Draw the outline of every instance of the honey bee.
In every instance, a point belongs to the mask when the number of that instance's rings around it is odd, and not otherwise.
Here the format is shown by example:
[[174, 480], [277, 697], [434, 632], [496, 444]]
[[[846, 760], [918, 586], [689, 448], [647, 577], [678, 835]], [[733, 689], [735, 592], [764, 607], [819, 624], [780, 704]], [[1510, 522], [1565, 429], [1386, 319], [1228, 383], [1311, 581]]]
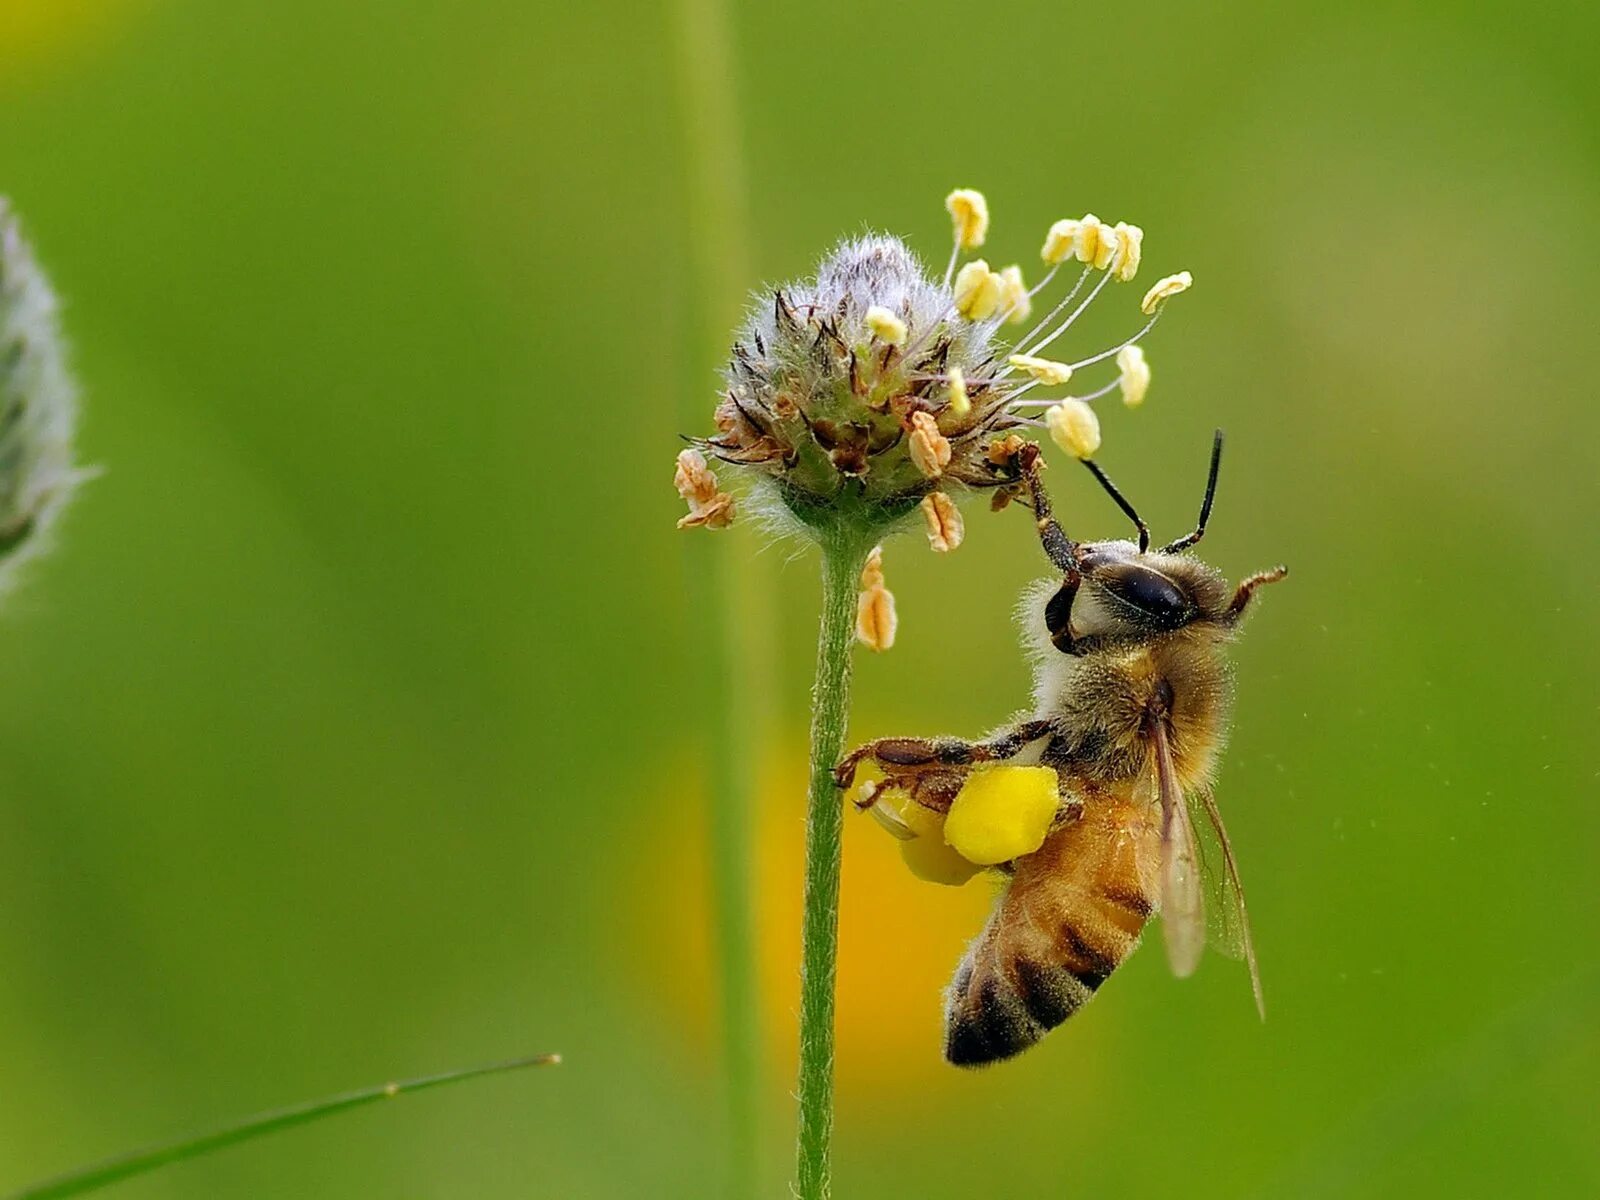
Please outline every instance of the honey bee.
[[843, 758], [834, 775], [840, 788], [850, 787], [859, 764], [869, 760], [884, 770], [884, 783], [938, 814], [947, 812], [974, 767], [1004, 761], [1053, 767], [1063, 802], [1041, 846], [999, 868], [1009, 877], [985, 927], [966, 953], [947, 992], [944, 1055], [955, 1066], [979, 1066], [1016, 1056], [1079, 1009], [1133, 951], [1150, 916], [1160, 912], [1169, 964], [1178, 977], [1194, 972], [1207, 942], [1246, 961], [1258, 1009], [1265, 1010], [1238, 867], [1210, 787], [1231, 700], [1230, 672], [1223, 656], [1258, 588], [1286, 576], [1283, 565], [1249, 576], [1235, 587], [1187, 551], [1203, 537], [1211, 513], [1223, 446], [1217, 431], [1200, 516], [1194, 531], [1153, 551], [1147, 526], [1095, 462], [1084, 463], [1137, 528], [1137, 541], [1076, 542], [1057, 523], [1040, 480], [1039, 449], [1027, 444], [1010, 461], [1014, 492], [1034, 514], [1043, 550], [1064, 578], [1035, 584], [1023, 601], [1022, 616], [1035, 661], [1033, 708], [983, 741], [895, 736], [870, 742]]

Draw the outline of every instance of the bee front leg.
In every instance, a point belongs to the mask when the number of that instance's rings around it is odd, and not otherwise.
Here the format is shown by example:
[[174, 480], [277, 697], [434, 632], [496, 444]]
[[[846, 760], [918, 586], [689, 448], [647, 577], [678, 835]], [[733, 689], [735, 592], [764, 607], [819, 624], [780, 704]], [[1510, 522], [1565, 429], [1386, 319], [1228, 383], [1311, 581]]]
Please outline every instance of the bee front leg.
[[1064, 572], [1068, 579], [1075, 585], [1079, 575], [1077, 563], [1077, 544], [1068, 536], [1054, 517], [1050, 502], [1041, 480], [1040, 452], [1038, 446], [1030, 444], [1023, 447], [1015, 457], [1014, 464], [1026, 492], [1028, 505], [1034, 513], [1037, 533], [1044, 551], [1051, 562]]
[[846, 756], [834, 770], [835, 784], [842, 790], [851, 786], [860, 763], [869, 760], [891, 773], [900, 770], [933, 767], [957, 767], [1007, 759], [1015, 756], [1028, 744], [1046, 736], [1053, 731], [1053, 724], [1045, 719], [1024, 722], [985, 741], [970, 741], [948, 738], [889, 737], [869, 742]]

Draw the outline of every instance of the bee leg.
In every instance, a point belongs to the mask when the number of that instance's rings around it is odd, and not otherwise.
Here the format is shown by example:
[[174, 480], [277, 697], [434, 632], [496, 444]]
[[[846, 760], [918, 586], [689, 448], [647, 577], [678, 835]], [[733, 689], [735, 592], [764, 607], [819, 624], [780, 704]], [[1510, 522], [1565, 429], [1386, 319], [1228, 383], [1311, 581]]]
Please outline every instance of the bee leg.
[[1054, 517], [1050, 502], [1040, 479], [1040, 452], [1036, 445], [1028, 444], [1016, 455], [1015, 464], [1027, 494], [1028, 503], [1035, 515], [1037, 533], [1047, 557], [1075, 583], [1078, 576], [1077, 557], [1077, 543], [1068, 537]]
[[1012, 758], [1028, 744], [1048, 735], [1055, 728], [1050, 721], [1030, 719], [985, 741], [969, 741], [952, 738], [889, 737], [869, 742], [846, 756], [834, 770], [834, 781], [841, 790], [850, 787], [860, 762], [867, 759], [892, 772], [894, 768], [957, 767]]
[[1241, 618], [1253, 594], [1259, 587], [1279, 581], [1288, 575], [1288, 567], [1280, 565], [1274, 568], [1253, 574], [1242, 581], [1237, 588], [1227, 613], [1230, 622], [1236, 622]]

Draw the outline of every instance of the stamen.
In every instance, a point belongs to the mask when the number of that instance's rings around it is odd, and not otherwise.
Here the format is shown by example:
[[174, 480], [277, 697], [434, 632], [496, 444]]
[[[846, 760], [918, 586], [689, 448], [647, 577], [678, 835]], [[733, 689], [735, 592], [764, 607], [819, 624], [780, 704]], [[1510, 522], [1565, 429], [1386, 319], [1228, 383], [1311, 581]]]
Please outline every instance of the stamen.
[[1085, 268], [1065, 297], [1052, 308], [1050, 312], [1017, 341], [1019, 347], [1024, 346], [1071, 304], [1087, 281], [1092, 268]]
[[866, 312], [864, 319], [866, 325], [876, 338], [892, 346], [903, 345], [907, 334], [907, 327], [903, 320], [886, 307], [874, 304]]
[[1143, 404], [1151, 379], [1151, 371], [1141, 347], [1134, 345], [1128, 345], [1118, 352], [1117, 361], [1120, 373], [1117, 385], [1121, 388], [1124, 404], [1131, 409]]
[[1046, 288], [1053, 280], [1059, 270], [1060, 264], [1057, 263], [1052, 265], [1050, 269], [1040, 281], [1039, 283], [1029, 290], [1027, 294], [1030, 299]]
[[886, 586], [882, 566], [881, 546], [872, 550], [862, 571], [857, 599], [856, 636], [859, 641], [876, 651], [885, 651], [893, 647], [897, 626], [897, 614], [893, 595]]
[[1036, 357], [1024, 354], [1013, 354], [1007, 359], [1010, 365], [1023, 371], [1039, 382], [1052, 386], [1058, 386], [1067, 383], [1072, 374], [1072, 367], [1065, 363]]
[[953, 245], [943, 278], [943, 287], [949, 288], [961, 251], [961, 245], [958, 238]]
[[1049, 230], [1041, 251], [1041, 258], [1048, 264], [1056, 266], [1072, 257], [1077, 241], [1080, 222], [1068, 218], [1053, 223]]
[[949, 407], [956, 416], [963, 417], [971, 411], [971, 403], [966, 388], [964, 374], [960, 367], [952, 367], [948, 373]]
[[[1013, 408], [1048, 408], [1061, 402], [1061, 398], [1045, 398], [1012, 402], [1006, 406]], [[1103, 397], [1121, 386], [1123, 381], [1119, 378], [1094, 391], [1076, 398], [1088, 403]]]
[[1140, 330], [1123, 342], [1088, 358], [1071, 364], [1072, 368], [1076, 371], [1104, 360], [1118, 354], [1124, 349], [1142, 340], [1159, 320], [1161, 314], [1159, 309]]
[[1143, 232], [1142, 228], [1120, 221], [1113, 230], [1117, 243], [1117, 259], [1113, 271], [1120, 283], [1133, 280], [1141, 261]]
[[1016, 264], [1003, 268], [999, 275], [1001, 287], [1001, 297], [997, 319], [1014, 324], [1020, 324], [1027, 320], [1032, 310], [1031, 293], [1026, 287], [1020, 266]]
[[953, 220], [955, 235], [959, 249], [972, 249], [983, 245], [989, 224], [989, 214], [986, 200], [982, 193], [973, 189], [957, 189], [947, 196], [945, 205]]
[[1192, 286], [1193, 279], [1190, 271], [1182, 271], [1177, 274], [1166, 276], [1151, 287], [1141, 302], [1141, 311], [1148, 315], [1152, 315], [1165, 300], [1186, 290]]
[[972, 321], [982, 320], [993, 314], [1000, 301], [1002, 284], [1000, 276], [991, 270], [986, 261], [979, 259], [967, 263], [956, 276], [954, 288], [954, 301], [956, 309], [962, 316]]
[[938, 428], [935, 418], [930, 413], [918, 411], [911, 415], [909, 449], [911, 459], [922, 474], [930, 478], [939, 478], [949, 464], [952, 452], [950, 444]]
[[948, 288], [961, 252], [983, 245], [990, 220], [986, 200], [982, 193], [972, 189], [956, 189], [947, 196], [945, 205], [952, 218], [954, 230], [954, 243], [943, 279], [944, 286]]
[[1080, 459], [1089, 459], [1099, 447], [1101, 440], [1099, 421], [1093, 409], [1081, 399], [1067, 398], [1045, 413], [1044, 419], [1052, 438], [1062, 449]]
[[1046, 336], [1026, 349], [1024, 353], [1032, 355], [1047, 347], [1069, 329], [1078, 318], [1092, 303], [1099, 293], [1113, 277], [1110, 272], [1105, 272], [1100, 278], [1090, 293], [1074, 311], [1054, 330]]
[[1079, 222], [1074, 250], [1078, 260], [1098, 270], [1104, 270], [1109, 264], [1117, 243], [1111, 228], [1105, 225], [1091, 212]]
[[935, 491], [924, 497], [920, 504], [931, 549], [940, 553], [949, 553], [960, 545], [964, 536], [964, 525], [960, 512], [944, 491]]

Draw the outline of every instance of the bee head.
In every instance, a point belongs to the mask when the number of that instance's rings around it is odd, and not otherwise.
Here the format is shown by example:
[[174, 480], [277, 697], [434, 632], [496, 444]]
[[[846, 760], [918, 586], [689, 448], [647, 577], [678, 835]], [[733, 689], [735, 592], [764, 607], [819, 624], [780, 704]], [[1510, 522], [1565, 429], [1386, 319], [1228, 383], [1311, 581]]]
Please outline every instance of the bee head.
[[1046, 604], [1045, 623], [1056, 648], [1068, 651], [1084, 639], [1137, 640], [1173, 631], [1215, 614], [1225, 587], [1215, 572], [1196, 560], [1172, 554], [1142, 551], [1132, 542], [1114, 541], [1080, 545], [1077, 578], [1067, 580]]
[[1233, 592], [1218, 572], [1184, 552], [1203, 537], [1214, 500], [1223, 438], [1219, 430], [1214, 441], [1206, 490], [1197, 526], [1192, 532], [1154, 551], [1147, 526], [1098, 465], [1086, 459], [1085, 464], [1137, 528], [1138, 542], [1119, 540], [1090, 543], [1067, 543], [1060, 564], [1069, 570], [1061, 587], [1045, 605], [1045, 622], [1052, 644], [1065, 653], [1083, 654], [1090, 645], [1139, 641], [1202, 623], [1225, 629], [1236, 623], [1254, 586], [1282, 576], [1282, 568], [1252, 578]]

